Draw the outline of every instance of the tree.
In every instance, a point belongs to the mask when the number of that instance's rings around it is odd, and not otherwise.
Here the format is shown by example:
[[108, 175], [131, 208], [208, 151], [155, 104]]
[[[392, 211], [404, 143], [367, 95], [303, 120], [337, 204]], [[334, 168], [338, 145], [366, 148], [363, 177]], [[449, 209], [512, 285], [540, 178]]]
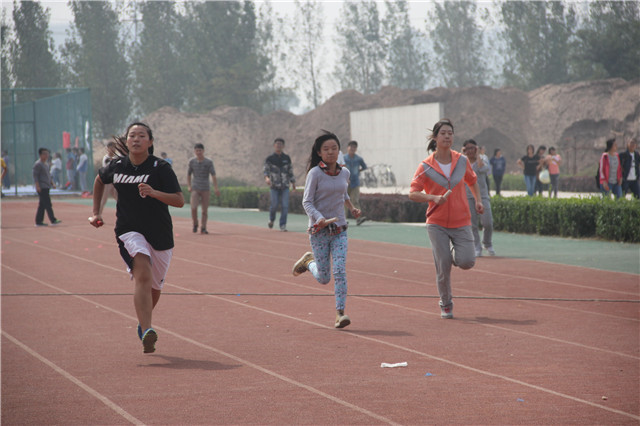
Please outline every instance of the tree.
[[13, 80], [11, 58], [11, 48], [10, 44], [11, 38], [11, 29], [6, 19], [5, 9], [2, 10], [1, 35], [1, 88], [9, 88], [13, 86]]
[[[13, 58], [12, 62], [14, 75], [16, 80], [16, 86], [33, 88], [38, 87], [58, 87], [60, 83], [60, 67], [54, 56], [55, 47], [49, 27], [49, 13], [37, 1], [24, 1], [18, 2], [14, 1], [13, 17], [14, 23], [15, 37], [11, 51]], [[33, 98], [36, 94], [32, 93], [28, 98]]]
[[636, 1], [599, 1], [590, 3], [589, 16], [583, 28], [577, 31], [576, 51], [573, 57], [572, 65], [573, 77], [577, 80], [620, 77], [629, 81], [640, 77], [640, 4]]
[[131, 61], [134, 72], [135, 89], [134, 96], [139, 110], [144, 114], [154, 111], [165, 106], [170, 106], [179, 109], [183, 104], [187, 75], [181, 67], [178, 41], [180, 37], [178, 29], [178, 15], [175, 9], [175, 3], [167, 1], [147, 1], [140, 4], [142, 15], [142, 29], [138, 35], [138, 42], [134, 45]]
[[185, 2], [185, 14], [180, 23], [180, 31], [183, 36], [180, 61], [190, 78], [190, 84], [186, 88], [186, 108], [197, 111], [209, 110], [222, 105], [251, 107], [261, 111], [260, 101], [257, 95], [258, 89], [264, 80], [265, 70], [264, 57], [257, 51], [255, 10], [253, 2], [224, 1], [226, 2]]
[[119, 36], [120, 23], [116, 14], [109, 2], [72, 0], [70, 4], [74, 19], [71, 30], [71, 38], [67, 39], [62, 50], [62, 54], [69, 71], [66, 77], [70, 85], [90, 88], [92, 100], [92, 113], [95, 125], [94, 130], [102, 137], [120, 133], [130, 113], [131, 102], [128, 90], [129, 84], [129, 66], [124, 55], [125, 47]]
[[415, 89], [424, 90], [426, 83], [426, 78], [429, 71], [426, 53], [419, 47], [424, 45], [424, 35], [411, 27], [409, 19], [408, 4], [406, 0], [399, 0], [395, 1], [385, 0], [386, 10], [385, 17], [382, 22], [384, 43], [388, 48], [385, 62], [388, 79], [388, 83], [393, 86], [405, 89]]
[[503, 34], [507, 44], [507, 60], [504, 67], [504, 74], [507, 83], [512, 84], [525, 90], [530, 90], [546, 84], [561, 84], [569, 81], [569, 75], [567, 58], [570, 52], [570, 41], [576, 25], [575, 10], [570, 6], [565, 10], [564, 3], [556, 1], [517, 2], [505, 1], [501, 7], [502, 21], [505, 27]]
[[371, 0], [356, 2], [345, 2], [342, 7], [341, 18], [336, 27], [337, 33], [337, 43], [341, 50], [341, 57], [334, 73], [341, 85], [342, 89], [354, 89], [366, 94], [372, 94], [379, 90], [385, 77], [383, 66], [386, 53], [386, 47], [382, 38], [380, 20], [376, 2]]
[[[13, 87], [14, 85], [14, 78], [12, 73], [11, 54], [11, 29], [7, 21], [7, 20], [4, 8], [2, 11], [1, 34], [1, 86], [3, 89]], [[11, 94], [7, 91], [2, 91], [0, 103], [5, 106], [11, 104]]]
[[296, 86], [304, 91], [305, 98], [316, 108], [322, 101], [322, 86], [320, 82], [322, 77], [323, 64], [321, 60], [323, 51], [323, 10], [322, 3], [318, 0], [308, 0], [303, 2], [295, 0], [295, 11], [290, 39], [290, 54], [291, 62], [288, 67], [296, 82]]
[[286, 27], [284, 19], [274, 12], [272, 5], [268, 0], [261, 4], [258, 15], [256, 36], [258, 48], [265, 58], [265, 70], [264, 81], [257, 91], [262, 105], [262, 112], [269, 112], [281, 109], [286, 109], [290, 106], [296, 106], [299, 102], [292, 88], [286, 80], [288, 56], [284, 47], [292, 44], [282, 29]]
[[447, 87], [471, 87], [484, 84], [486, 77], [486, 66], [483, 59], [483, 34], [476, 21], [475, 16], [477, 7], [475, 3], [467, 1], [456, 2], [435, 3], [435, 10], [430, 13], [430, 21], [435, 22], [435, 26], [430, 32], [440, 71]]

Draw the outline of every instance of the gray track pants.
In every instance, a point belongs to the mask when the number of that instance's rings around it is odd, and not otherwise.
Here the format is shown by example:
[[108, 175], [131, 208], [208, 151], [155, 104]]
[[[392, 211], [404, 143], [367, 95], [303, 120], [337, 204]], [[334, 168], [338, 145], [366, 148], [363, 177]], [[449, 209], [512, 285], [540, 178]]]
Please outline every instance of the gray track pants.
[[[468, 199], [469, 207], [471, 215], [472, 231], [474, 238], [476, 251], [481, 251], [483, 244], [485, 248], [492, 247], [493, 220], [490, 200], [485, 198], [482, 199], [482, 203], [484, 207], [484, 212], [482, 215], [478, 215], [475, 209], [475, 198]], [[482, 223], [483, 231], [483, 235], [482, 242], [480, 239], [478, 222]]]
[[[427, 224], [427, 231], [431, 244], [436, 270], [438, 291], [440, 298], [439, 304], [444, 307], [452, 305], [451, 276], [452, 261], [455, 260], [455, 264], [462, 269], [466, 270], [472, 268], [475, 264], [474, 239], [470, 225], [459, 228], [447, 228], [433, 224]], [[451, 246], [453, 246], [453, 257], [452, 255]]]

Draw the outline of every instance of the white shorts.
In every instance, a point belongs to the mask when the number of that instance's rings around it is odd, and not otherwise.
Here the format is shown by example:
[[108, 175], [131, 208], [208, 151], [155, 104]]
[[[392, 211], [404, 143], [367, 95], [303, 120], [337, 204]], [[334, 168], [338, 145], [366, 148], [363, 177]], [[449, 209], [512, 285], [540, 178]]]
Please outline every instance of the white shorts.
[[158, 290], [162, 290], [165, 278], [171, 261], [173, 249], [163, 250], [155, 250], [146, 240], [143, 235], [137, 232], [129, 232], [118, 236], [121, 256], [127, 265], [127, 270], [130, 274], [132, 280], [133, 278], [132, 270], [133, 260], [136, 254], [142, 254], [147, 255], [150, 259], [152, 274], [152, 288]]

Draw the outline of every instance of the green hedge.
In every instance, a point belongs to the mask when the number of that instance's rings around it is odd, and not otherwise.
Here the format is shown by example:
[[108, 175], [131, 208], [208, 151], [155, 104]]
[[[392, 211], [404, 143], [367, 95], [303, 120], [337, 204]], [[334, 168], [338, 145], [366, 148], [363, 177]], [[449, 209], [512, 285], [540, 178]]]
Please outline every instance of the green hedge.
[[[247, 208], [251, 208], [255, 209], [259, 208], [259, 202], [261, 194], [269, 194], [269, 189], [265, 187], [234, 186], [236, 187], [220, 187], [220, 197], [217, 197], [211, 189], [210, 205], [222, 207]], [[186, 203], [190, 203], [190, 193], [186, 187], [182, 188]]]
[[596, 197], [587, 198], [553, 199], [537, 197], [493, 197], [491, 201], [495, 230], [519, 233], [536, 233], [542, 235], [556, 235], [565, 237], [582, 238], [596, 237], [609, 240], [628, 242], [640, 242], [640, 203], [635, 200], [615, 200]]
[[[640, 243], [640, 201], [624, 199], [616, 200], [598, 197], [582, 198], [554, 199], [543, 197], [499, 197], [493, 196], [491, 202], [495, 230], [518, 233], [549, 235], [577, 238], [599, 238], [616, 241]], [[405, 194], [361, 194], [360, 201], [363, 212], [371, 220], [387, 222], [425, 222], [426, 204], [411, 202]], [[270, 195], [268, 187], [220, 187], [221, 196], [217, 197], [212, 193], [210, 204], [214, 206], [268, 210], [270, 203]], [[302, 206], [302, 190], [290, 192], [289, 213], [304, 214]], [[190, 193], [183, 187], [186, 201], [189, 202]]]

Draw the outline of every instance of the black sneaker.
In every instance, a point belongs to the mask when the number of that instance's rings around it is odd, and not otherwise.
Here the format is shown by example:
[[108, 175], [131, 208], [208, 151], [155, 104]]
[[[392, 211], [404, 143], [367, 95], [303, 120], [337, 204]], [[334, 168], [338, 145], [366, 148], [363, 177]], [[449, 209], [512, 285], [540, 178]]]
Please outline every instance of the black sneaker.
[[38, 227], [44, 227], [48, 226], [48, 224], [44, 223], [36, 223], [35, 226]]
[[272, 229], [274, 224], [274, 223], [275, 222], [272, 221], [268, 222], [268, 225], [269, 229]]
[[204, 235], [208, 234], [208, 231], [207, 230], [203, 228], [201, 231], [201, 234], [205, 234]]
[[62, 221], [58, 219], [55, 219], [52, 223], [52, 225], [57, 225], [61, 223], [62, 223]]
[[360, 216], [356, 221], [356, 225], [358, 226], [365, 222], [368, 218], [364, 216]]
[[198, 227], [198, 225], [194, 225], [193, 228], [193, 233], [197, 233]]

